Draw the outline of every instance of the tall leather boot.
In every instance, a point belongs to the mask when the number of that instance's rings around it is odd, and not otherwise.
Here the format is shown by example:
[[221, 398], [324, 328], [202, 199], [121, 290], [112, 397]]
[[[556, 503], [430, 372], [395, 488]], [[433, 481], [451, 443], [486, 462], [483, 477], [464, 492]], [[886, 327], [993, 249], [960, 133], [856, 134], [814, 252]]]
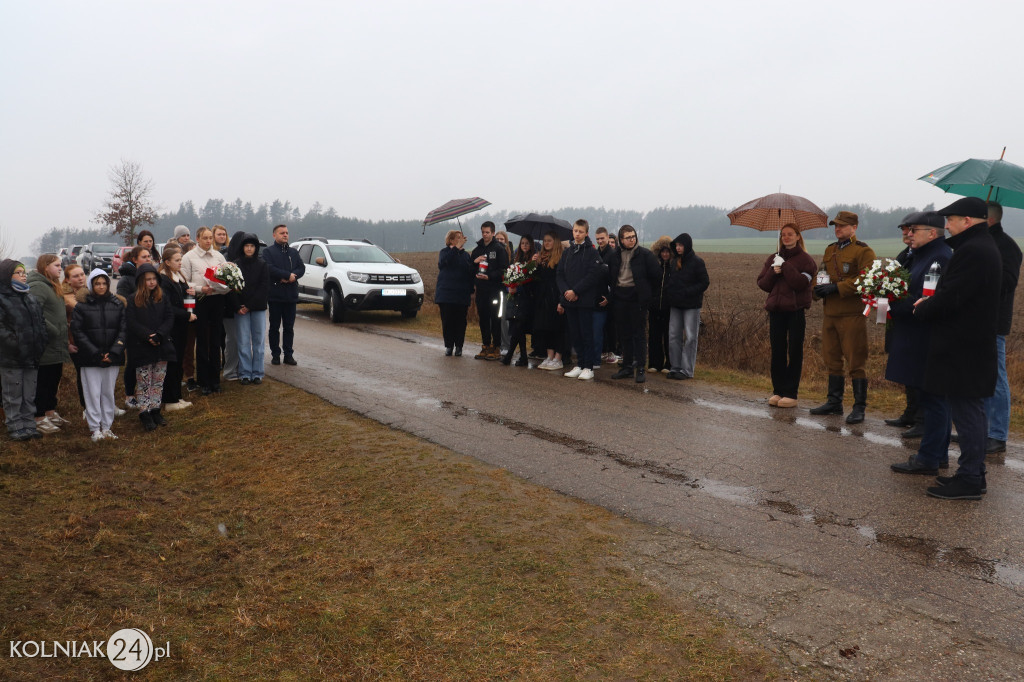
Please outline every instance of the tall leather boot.
[[855, 401], [851, 412], [846, 419], [846, 424], [856, 424], [864, 421], [867, 395], [867, 378], [861, 379], [852, 379], [853, 392]]
[[906, 408], [900, 416], [894, 419], [884, 419], [886, 425], [897, 427], [909, 427], [923, 421], [923, 410], [920, 405], [920, 388], [909, 386], [905, 386], [906, 404]]
[[810, 414], [817, 415], [841, 415], [843, 412], [842, 402], [843, 398], [845, 378], [843, 375], [829, 375], [827, 401], [823, 404], [810, 410]]

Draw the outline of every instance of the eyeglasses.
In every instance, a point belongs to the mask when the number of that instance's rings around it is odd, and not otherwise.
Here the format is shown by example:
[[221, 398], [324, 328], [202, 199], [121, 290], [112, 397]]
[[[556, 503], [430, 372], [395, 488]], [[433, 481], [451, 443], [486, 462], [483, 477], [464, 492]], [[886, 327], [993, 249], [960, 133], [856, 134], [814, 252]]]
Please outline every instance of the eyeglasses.
[[634, 234], [630, 234], [632, 235], [625, 235], [621, 238], [623, 241], [630, 240], [636, 240], [637, 238], [638, 237]]
[[27, 273], [26, 271], [22, 269], [17, 269], [13, 274], [13, 276], [26, 277], [27, 277]]
[[927, 226], [918, 226], [910, 228], [910, 231], [914, 232], [923, 231], [928, 231], [936, 229], [940, 229], [939, 228]]

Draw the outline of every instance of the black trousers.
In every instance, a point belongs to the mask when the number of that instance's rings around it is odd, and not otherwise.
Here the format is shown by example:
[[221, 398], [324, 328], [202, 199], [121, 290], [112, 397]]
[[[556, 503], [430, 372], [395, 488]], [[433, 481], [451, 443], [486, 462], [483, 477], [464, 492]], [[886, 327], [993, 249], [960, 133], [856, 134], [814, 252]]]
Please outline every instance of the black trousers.
[[805, 330], [805, 311], [801, 309], [793, 312], [769, 312], [769, 335], [771, 347], [771, 376], [774, 394], [784, 397], [797, 399], [802, 370], [803, 353]]
[[[296, 316], [296, 302], [269, 301], [268, 306], [269, 328], [268, 339], [272, 357], [279, 357], [283, 347], [284, 355], [288, 357], [293, 355], [294, 329], [294, 324]], [[283, 325], [283, 336], [279, 330]]]
[[200, 386], [210, 388], [220, 383], [220, 351], [224, 333], [223, 322], [224, 295], [207, 295], [197, 302], [195, 312], [197, 317], [196, 326], [196, 357], [197, 379]]
[[57, 395], [63, 371], [63, 363], [40, 365], [38, 369], [35, 399], [36, 417], [43, 417], [46, 412], [55, 410], [57, 403]]
[[622, 350], [622, 360], [624, 368], [635, 365], [646, 369], [647, 340], [646, 335], [647, 311], [640, 306], [634, 287], [624, 288], [620, 287], [616, 289], [612, 305], [617, 337]]
[[168, 362], [163, 386], [162, 403], [176, 403], [181, 401], [181, 383], [183, 376], [183, 361], [185, 353], [187, 327], [186, 323], [176, 324], [172, 329], [172, 339], [176, 352], [176, 360]]
[[670, 313], [668, 309], [663, 310], [650, 308], [649, 313], [648, 346], [648, 363], [650, 367], [656, 370], [671, 368], [671, 364], [668, 354], [668, 338]]
[[498, 316], [499, 306], [499, 299], [504, 293], [498, 288], [486, 288], [478, 286], [476, 294], [476, 306], [478, 314], [482, 345], [487, 346], [494, 345], [498, 347], [501, 343], [501, 324]]
[[524, 358], [528, 355], [527, 342], [526, 338], [527, 334], [528, 320], [524, 317], [519, 317], [509, 320], [509, 336], [510, 340], [508, 352], [513, 357], [518, 346], [521, 353]]
[[444, 344], [446, 348], [460, 348], [464, 346], [467, 321], [468, 305], [445, 303], [438, 304], [441, 321]]
[[125, 394], [126, 398], [134, 396], [136, 387], [136, 364], [130, 352], [126, 348], [125, 353], [125, 367], [123, 375], [123, 379], [125, 387]]

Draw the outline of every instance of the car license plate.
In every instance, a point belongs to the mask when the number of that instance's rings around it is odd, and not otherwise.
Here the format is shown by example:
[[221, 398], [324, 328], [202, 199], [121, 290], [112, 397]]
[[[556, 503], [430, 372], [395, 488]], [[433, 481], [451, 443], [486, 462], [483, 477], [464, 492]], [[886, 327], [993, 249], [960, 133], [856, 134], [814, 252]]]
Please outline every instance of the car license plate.
[[390, 289], [386, 288], [382, 290], [382, 296], [406, 296], [406, 289]]

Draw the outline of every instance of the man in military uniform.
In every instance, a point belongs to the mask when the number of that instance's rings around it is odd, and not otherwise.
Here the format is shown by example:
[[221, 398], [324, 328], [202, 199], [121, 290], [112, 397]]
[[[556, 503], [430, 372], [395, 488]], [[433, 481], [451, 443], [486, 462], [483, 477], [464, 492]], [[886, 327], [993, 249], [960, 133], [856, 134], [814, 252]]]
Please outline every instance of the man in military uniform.
[[813, 415], [843, 414], [844, 372], [844, 360], [852, 382], [855, 406], [845, 420], [849, 425], [864, 421], [867, 395], [867, 381], [865, 369], [868, 351], [867, 338], [867, 321], [863, 314], [864, 304], [856, 290], [857, 282], [861, 273], [870, 267], [876, 255], [868, 245], [855, 239], [859, 220], [857, 214], [841, 210], [829, 224], [834, 226], [837, 241], [826, 248], [821, 267], [829, 277], [828, 283], [818, 283], [813, 289], [814, 298], [823, 300], [824, 314], [822, 333], [822, 352], [829, 375], [827, 401], [819, 407], [809, 410]]

